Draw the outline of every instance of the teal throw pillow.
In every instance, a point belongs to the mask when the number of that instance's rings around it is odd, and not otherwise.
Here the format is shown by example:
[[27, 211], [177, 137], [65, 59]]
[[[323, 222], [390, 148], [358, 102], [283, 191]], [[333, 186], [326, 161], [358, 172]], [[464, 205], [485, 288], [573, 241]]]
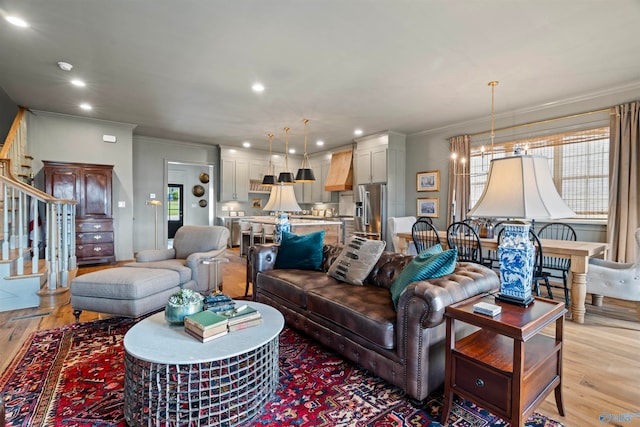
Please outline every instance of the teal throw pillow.
[[416, 256], [402, 271], [395, 280], [390, 289], [393, 303], [396, 309], [401, 294], [409, 284], [417, 281], [435, 278], [450, 274], [454, 272], [457, 256], [457, 249], [442, 251], [441, 245], [435, 245]]
[[275, 263], [275, 269], [282, 269], [320, 270], [323, 258], [323, 244], [325, 230], [303, 235], [298, 235], [284, 231], [278, 252]]

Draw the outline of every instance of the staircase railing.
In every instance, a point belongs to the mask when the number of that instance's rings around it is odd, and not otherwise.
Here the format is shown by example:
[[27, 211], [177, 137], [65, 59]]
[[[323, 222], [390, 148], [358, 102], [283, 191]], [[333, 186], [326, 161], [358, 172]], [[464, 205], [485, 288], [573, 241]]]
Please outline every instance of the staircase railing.
[[[2, 214], [1, 256], [3, 260], [15, 260], [15, 275], [25, 275], [25, 259], [31, 258], [31, 272], [26, 274], [38, 274], [41, 251], [45, 262], [46, 290], [54, 292], [68, 287], [71, 271], [77, 269], [75, 251], [75, 231], [76, 201], [58, 199], [19, 180], [12, 169], [12, 162], [19, 162], [21, 159], [0, 158], [0, 198]], [[17, 149], [11, 148], [21, 122], [24, 118], [24, 108], [21, 107], [13, 123], [0, 155], [5, 156]], [[24, 147], [16, 151], [23, 152]], [[40, 227], [44, 222], [44, 228]]]
[[[58, 199], [13, 178], [9, 159], [0, 159], [0, 197], [4, 202], [2, 208], [2, 260], [16, 259], [16, 275], [24, 275], [25, 256], [31, 257], [31, 274], [38, 274], [41, 249], [43, 250], [48, 290], [52, 291], [69, 286], [69, 272], [77, 268], [75, 252], [75, 201]], [[44, 207], [44, 229], [40, 227], [42, 216], [40, 212], [40, 204]]]

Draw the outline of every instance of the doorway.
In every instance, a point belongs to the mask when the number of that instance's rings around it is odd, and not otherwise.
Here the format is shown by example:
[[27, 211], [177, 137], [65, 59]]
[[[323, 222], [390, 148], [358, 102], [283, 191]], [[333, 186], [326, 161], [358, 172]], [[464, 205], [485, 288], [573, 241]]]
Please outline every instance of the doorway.
[[167, 203], [167, 215], [168, 221], [167, 223], [168, 239], [173, 239], [177, 230], [183, 225], [183, 184], [168, 184]]

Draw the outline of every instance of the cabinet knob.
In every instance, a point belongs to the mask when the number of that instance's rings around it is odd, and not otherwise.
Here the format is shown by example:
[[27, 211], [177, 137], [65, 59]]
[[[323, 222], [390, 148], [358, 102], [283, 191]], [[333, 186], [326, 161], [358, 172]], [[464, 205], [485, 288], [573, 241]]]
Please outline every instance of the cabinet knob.
[[79, 233], [77, 236], [77, 237], [82, 238], [83, 237], [83, 233]]
[[479, 378], [475, 381], [476, 386], [481, 388], [484, 387], [485, 384], [483, 380]]
[[92, 238], [94, 238], [94, 240], [101, 240], [102, 238], [102, 236], [100, 235], [96, 235]]
[[101, 247], [97, 246], [92, 249], [96, 252], [100, 252], [102, 250]]
[[100, 224], [97, 224], [93, 225], [93, 228], [96, 229], [101, 229], [102, 227], [102, 225]]

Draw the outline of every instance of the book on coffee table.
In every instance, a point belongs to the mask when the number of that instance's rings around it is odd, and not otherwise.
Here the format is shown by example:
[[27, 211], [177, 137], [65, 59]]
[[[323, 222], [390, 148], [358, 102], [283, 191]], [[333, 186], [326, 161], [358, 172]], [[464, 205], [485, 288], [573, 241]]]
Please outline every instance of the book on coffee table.
[[226, 328], [228, 322], [228, 318], [207, 310], [184, 317], [184, 321], [185, 327], [188, 326], [192, 329], [203, 331], [214, 329], [221, 329]]
[[217, 314], [227, 318], [229, 327], [252, 320], [259, 319], [262, 317], [259, 311], [252, 307], [248, 305], [243, 305], [234, 309], [218, 313]]
[[229, 325], [229, 332], [237, 331], [262, 324], [263, 320], [260, 316], [259, 318], [255, 318], [248, 320], [241, 321], [232, 325]]
[[208, 335], [204, 336], [197, 333], [190, 329], [185, 328], [185, 332], [192, 337], [197, 339], [203, 343], [205, 343], [225, 335], [229, 332], [226, 328], [223, 330], [215, 333], [211, 335]]

